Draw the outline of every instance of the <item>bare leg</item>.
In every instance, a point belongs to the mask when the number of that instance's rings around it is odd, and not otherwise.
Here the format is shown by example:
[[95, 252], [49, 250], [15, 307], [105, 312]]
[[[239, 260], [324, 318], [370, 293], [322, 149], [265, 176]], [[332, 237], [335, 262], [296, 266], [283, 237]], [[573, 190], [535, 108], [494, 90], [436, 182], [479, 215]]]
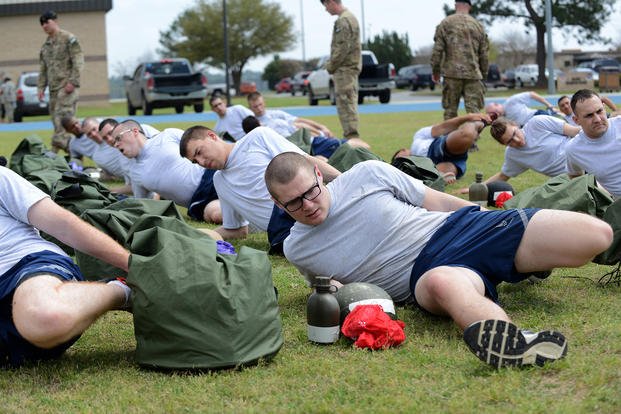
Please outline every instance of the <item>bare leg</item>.
[[418, 303], [426, 310], [434, 314], [450, 316], [462, 330], [471, 324], [480, 320], [493, 319], [510, 321], [509, 317], [501, 307], [485, 296], [484, 284], [478, 274], [468, 268], [458, 267], [441, 266], [429, 270], [419, 279], [415, 289], [415, 297]]
[[51, 348], [69, 340], [85, 331], [96, 319], [107, 311], [121, 308], [125, 303], [125, 292], [123, 288], [117, 285], [94, 282], [64, 282], [53, 276], [42, 275], [34, 277], [25, 281], [16, 289], [13, 300], [13, 319], [18, 332], [29, 342], [41, 348]]
[[216, 199], [211, 201], [205, 206], [203, 214], [204, 221], [209, 223], [222, 224], [222, 213], [220, 205], [220, 201]]
[[448, 162], [441, 162], [436, 165], [437, 170], [442, 173], [442, 177], [443, 177], [446, 184], [452, 184], [456, 181], [457, 169], [454, 163]]
[[476, 141], [479, 135], [476, 126], [475, 122], [467, 122], [463, 124], [456, 130], [448, 134], [446, 141], [446, 150], [453, 155], [458, 155], [467, 153], [468, 151]]
[[612, 241], [613, 233], [611, 227], [606, 223], [594, 217], [580, 213], [556, 210], [541, 210], [532, 217], [527, 227], [515, 257], [515, 266], [518, 271], [524, 273], [551, 269], [557, 267], [579, 267], [589, 262], [594, 256], [608, 248]]

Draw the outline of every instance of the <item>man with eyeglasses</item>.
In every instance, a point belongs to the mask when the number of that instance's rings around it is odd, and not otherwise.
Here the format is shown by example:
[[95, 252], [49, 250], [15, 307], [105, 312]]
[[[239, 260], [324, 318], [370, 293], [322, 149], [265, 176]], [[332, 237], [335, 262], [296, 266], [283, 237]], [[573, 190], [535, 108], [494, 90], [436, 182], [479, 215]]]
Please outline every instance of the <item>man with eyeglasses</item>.
[[515, 122], [503, 117], [497, 119], [491, 124], [490, 133], [495, 140], [506, 147], [503, 164], [500, 171], [487, 179], [485, 184], [499, 180], [506, 181], [530, 169], [547, 176], [556, 176], [566, 172], [566, 160], [565, 149], [571, 138], [575, 136], [580, 132], [581, 128], [567, 123], [560, 119], [548, 116], [536, 116], [530, 119], [521, 129]]
[[222, 221], [218, 196], [212, 182], [214, 170], [205, 168], [191, 163], [179, 155], [179, 144], [183, 131], [175, 128], [166, 129], [148, 140], [139, 124], [133, 120], [126, 120], [115, 126], [111, 133], [115, 146], [125, 157], [136, 160], [130, 170], [130, 177], [133, 195], [138, 198], [153, 198], [155, 193], [164, 199], [172, 200], [179, 205], [188, 208], [188, 215], [195, 220], [218, 223]]
[[243, 139], [235, 143], [223, 141], [213, 130], [203, 126], [194, 126], [184, 132], [180, 145], [181, 155], [206, 168], [218, 170], [214, 175], [213, 181], [219, 196], [222, 212], [222, 226], [215, 229], [224, 239], [245, 238], [250, 230], [267, 231], [272, 253], [281, 253], [281, 241], [285, 238], [292, 223], [288, 215], [274, 205], [267, 190], [263, 177], [267, 166], [273, 157], [283, 152], [292, 151], [312, 160], [329, 181], [340, 174], [337, 170], [318, 158], [307, 155], [299, 148], [268, 127], [258, 127], [249, 132]]
[[387, 291], [395, 302], [416, 304], [429, 313], [451, 317], [464, 333], [464, 339], [472, 351], [482, 360], [496, 367], [533, 364], [540, 365], [563, 357], [567, 351], [566, 339], [559, 332], [547, 331], [536, 333], [519, 330], [499, 305], [496, 286], [502, 282], [517, 283], [527, 278], [529, 273], [560, 267], [575, 267], [583, 265], [609, 246], [612, 240], [612, 228], [597, 218], [575, 212], [533, 209], [481, 211], [479, 206], [462, 199], [432, 189], [388, 164], [377, 161], [360, 162], [325, 186], [322, 172], [300, 154], [287, 152], [276, 156], [266, 169], [265, 178], [267, 187], [276, 204], [286, 209], [296, 221], [284, 243], [284, 255], [311, 284], [316, 276], [329, 276], [338, 284], [365, 282], [375, 284]]

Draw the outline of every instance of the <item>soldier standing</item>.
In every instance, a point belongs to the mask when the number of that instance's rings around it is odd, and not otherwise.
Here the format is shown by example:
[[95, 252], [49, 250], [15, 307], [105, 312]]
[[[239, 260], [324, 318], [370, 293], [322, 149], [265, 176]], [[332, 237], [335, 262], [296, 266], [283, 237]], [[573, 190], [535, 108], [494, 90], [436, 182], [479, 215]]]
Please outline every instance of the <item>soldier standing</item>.
[[52, 150], [57, 153], [60, 148], [68, 152], [68, 144], [71, 136], [62, 128], [61, 119], [65, 116], [74, 116], [79, 95], [80, 79], [80, 73], [84, 64], [83, 54], [79, 41], [73, 34], [61, 29], [56, 21], [58, 16], [52, 11], [47, 11], [40, 16], [40, 23], [43, 30], [48, 36], [40, 51], [40, 68], [38, 84], [39, 100], [43, 100], [45, 87], [49, 86], [49, 102], [50, 112], [54, 126], [54, 134], [52, 138]]
[[320, 0], [327, 12], [338, 17], [334, 25], [331, 47], [331, 54], [326, 66], [327, 71], [332, 74], [335, 88], [337, 110], [343, 131], [343, 135], [346, 139], [353, 138], [359, 138], [358, 127], [358, 76], [362, 68], [359, 26], [357, 19], [349, 10], [344, 7], [340, 0]]
[[457, 116], [460, 99], [463, 95], [465, 108], [468, 113], [478, 112], [482, 109], [484, 102], [485, 87], [483, 80], [488, 70], [488, 38], [481, 24], [469, 14], [471, 7], [471, 0], [455, 0], [455, 14], [448, 16], [437, 26], [434, 38], [434, 46], [431, 59], [434, 82], [439, 83], [441, 73], [444, 77], [442, 97], [442, 105], [444, 109], [444, 120], [449, 119]]
[[7, 76], [0, 87], [0, 100], [4, 106], [6, 122], [11, 123], [13, 122], [14, 111], [16, 106], [16, 87], [11, 78]]

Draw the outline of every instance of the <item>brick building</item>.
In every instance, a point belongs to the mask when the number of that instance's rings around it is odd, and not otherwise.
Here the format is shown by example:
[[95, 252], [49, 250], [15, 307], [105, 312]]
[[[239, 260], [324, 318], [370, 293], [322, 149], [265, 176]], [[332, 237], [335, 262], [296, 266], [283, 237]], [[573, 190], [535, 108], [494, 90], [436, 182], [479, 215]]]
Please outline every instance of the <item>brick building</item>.
[[39, 21], [39, 17], [45, 10], [54, 10], [58, 15], [59, 26], [77, 36], [83, 49], [85, 64], [81, 79], [80, 102], [107, 105], [109, 101], [109, 90], [107, 64], [105, 14], [112, 8], [112, 0], [51, 0], [45, 1], [23, 0], [0, 0], [0, 74], [3, 72], [15, 80], [22, 71], [39, 71], [39, 51], [46, 38]]

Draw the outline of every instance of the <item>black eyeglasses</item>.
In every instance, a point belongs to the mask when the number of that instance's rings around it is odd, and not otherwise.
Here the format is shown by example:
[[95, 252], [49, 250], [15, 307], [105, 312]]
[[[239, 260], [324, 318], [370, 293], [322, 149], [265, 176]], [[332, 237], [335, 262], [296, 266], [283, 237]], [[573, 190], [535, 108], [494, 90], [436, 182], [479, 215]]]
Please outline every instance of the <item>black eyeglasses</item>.
[[315, 172], [315, 184], [309, 189], [300, 196], [293, 199], [281, 205], [289, 212], [294, 212], [300, 209], [303, 205], [303, 200], [305, 199], [311, 201], [318, 197], [321, 193], [321, 187], [318, 182], [318, 178]]

